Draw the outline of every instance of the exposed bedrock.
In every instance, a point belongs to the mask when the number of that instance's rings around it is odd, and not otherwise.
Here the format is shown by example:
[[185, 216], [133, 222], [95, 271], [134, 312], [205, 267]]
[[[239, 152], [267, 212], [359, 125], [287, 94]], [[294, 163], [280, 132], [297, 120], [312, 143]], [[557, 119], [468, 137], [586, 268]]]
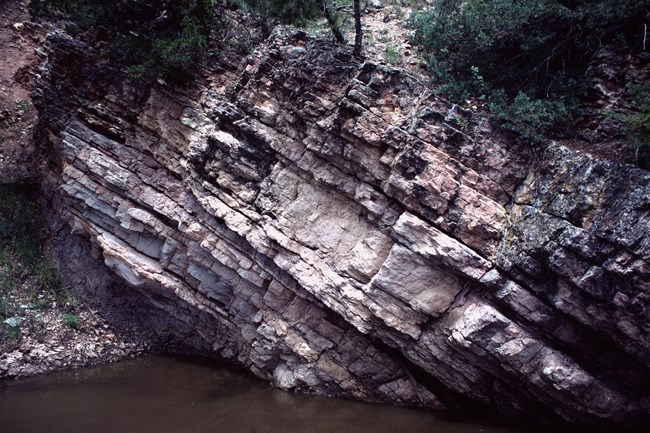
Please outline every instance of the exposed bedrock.
[[51, 202], [74, 233], [90, 241], [94, 255], [166, 317], [173, 334], [207, 353], [235, 360], [278, 387], [366, 400], [437, 407], [481, 407], [511, 415], [531, 415], [591, 423], [629, 423], [648, 418], [650, 381], [649, 297], [650, 293], [650, 174], [640, 169], [599, 161], [554, 144], [541, 151], [514, 145], [491, 129], [487, 120], [437, 99], [420, 81], [388, 66], [356, 63], [346, 51], [302, 34], [278, 32], [240, 66], [226, 64], [205, 72], [190, 90], [173, 90], [162, 82], [144, 85], [99, 60], [94, 51], [58, 32], [46, 40], [47, 58], [37, 72], [33, 98], [40, 113], [40, 148], [46, 158], [42, 178]]

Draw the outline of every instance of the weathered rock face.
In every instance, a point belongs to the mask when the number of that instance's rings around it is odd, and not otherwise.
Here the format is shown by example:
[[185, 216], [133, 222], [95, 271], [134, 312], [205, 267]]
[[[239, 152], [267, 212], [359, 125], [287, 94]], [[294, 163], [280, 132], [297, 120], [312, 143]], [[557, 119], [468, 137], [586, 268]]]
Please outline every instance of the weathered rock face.
[[240, 69], [227, 65], [205, 74], [192, 90], [177, 92], [161, 83], [146, 87], [107, 65], [83, 45], [57, 33], [47, 39], [48, 60], [38, 71], [34, 95], [41, 118], [41, 148], [48, 159], [42, 175], [45, 188], [72, 231], [90, 241], [95, 256], [162, 313], [171, 333], [203, 351], [237, 361], [279, 387], [368, 400], [439, 407], [487, 407], [510, 415], [535, 414], [585, 422], [630, 422], [648, 417], [650, 380], [649, 296], [650, 290], [650, 174], [639, 169], [598, 161], [553, 144], [539, 155], [500, 140], [485, 121], [433, 97], [422, 83], [391, 67], [355, 63], [345, 52], [299, 33], [277, 34]]

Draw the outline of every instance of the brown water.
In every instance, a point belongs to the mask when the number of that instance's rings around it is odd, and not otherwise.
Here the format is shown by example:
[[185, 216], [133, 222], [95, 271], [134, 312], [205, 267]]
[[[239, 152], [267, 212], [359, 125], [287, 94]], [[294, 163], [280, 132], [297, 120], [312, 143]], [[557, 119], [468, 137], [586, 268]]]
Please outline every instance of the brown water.
[[432, 414], [417, 410], [359, 403], [336, 399], [298, 395], [273, 389], [234, 369], [191, 358], [149, 357], [97, 367], [20, 380], [0, 381], [0, 433], [7, 433], [209, 433], [364, 433], [517, 433], [512, 429], [462, 422], [443, 421]]

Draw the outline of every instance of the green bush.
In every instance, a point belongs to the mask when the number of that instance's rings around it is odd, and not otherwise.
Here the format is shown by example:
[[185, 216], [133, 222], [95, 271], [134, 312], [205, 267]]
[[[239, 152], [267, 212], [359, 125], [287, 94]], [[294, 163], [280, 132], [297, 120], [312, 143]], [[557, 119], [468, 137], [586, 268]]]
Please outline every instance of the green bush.
[[320, 16], [322, 12], [318, 6], [317, 0], [234, 0], [235, 3], [257, 15], [266, 21], [277, 21], [286, 24], [294, 24], [300, 26], [305, 26], [307, 22]]
[[[529, 138], [548, 130], [576, 114], [575, 108], [588, 79], [589, 60], [602, 45], [616, 39], [625, 41], [629, 50], [640, 50], [643, 36], [644, 2], [636, 0], [596, 0], [592, 1], [550, 0], [541, 2], [534, 0], [504, 0], [498, 1], [476, 0], [435, 0], [432, 7], [411, 17], [411, 22], [415, 29], [414, 41], [422, 46], [426, 54], [428, 67], [434, 77], [439, 92], [460, 103], [469, 98], [488, 98], [497, 118], [509, 129], [514, 130]], [[531, 131], [539, 126], [543, 128], [535, 132]], [[521, 108], [528, 107], [532, 112]]]
[[186, 85], [205, 55], [210, 35], [214, 32], [218, 32], [220, 26], [214, 11], [216, 7], [211, 0], [154, 1], [144, 0], [101, 0], [94, 2], [84, 2], [80, 0], [38, 0], [31, 2], [30, 7], [34, 16], [57, 17], [70, 21], [79, 28], [79, 33], [90, 29], [94, 38], [104, 38], [106, 43], [102, 53], [115, 62], [124, 65], [133, 77], [138, 78], [148, 75], [158, 76], [173, 84]]
[[567, 108], [562, 101], [552, 100], [534, 99], [522, 91], [511, 102], [502, 89], [501, 89], [496, 91], [490, 96], [489, 105], [490, 111], [494, 117], [504, 129], [518, 133], [532, 144], [539, 144], [542, 140], [544, 135], [552, 128], [568, 118]]
[[14, 275], [10, 266], [4, 262], [0, 262], [0, 321], [11, 316], [14, 310], [14, 307], [8, 298], [8, 294], [13, 290], [15, 283]]
[[650, 76], [647, 74], [641, 74], [635, 79], [630, 81], [626, 87], [626, 95], [631, 102], [630, 112], [625, 113], [615, 112], [616, 113], [606, 112], [608, 116], [623, 123], [623, 130], [629, 143], [636, 147], [635, 161], [639, 167], [650, 170]]
[[632, 102], [634, 108], [636, 112], [628, 115], [623, 118], [626, 123], [626, 131], [631, 139], [640, 144], [650, 145], [650, 77], [644, 75], [637, 81], [632, 82], [628, 84], [626, 90]]
[[352, 4], [352, 0], [232, 0], [232, 2], [243, 9], [248, 11], [259, 18], [259, 25], [265, 37], [270, 35], [271, 30], [277, 23], [290, 24], [300, 27], [306, 27], [308, 23], [320, 17], [324, 17], [336, 41], [341, 44], [346, 44], [346, 39], [341, 29], [349, 18], [354, 18], [354, 11], [351, 16], [343, 12]]
[[167, 39], [157, 39], [154, 44], [154, 64], [161, 66], [160, 73], [163, 78], [167, 80], [185, 83], [191, 79], [194, 66], [200, 62], [203, 56], [207, 46], [207, 38], [197, 18], [193, 17], [186, 17], [182, 23], [182, 30], [178, 37]]
[[[22, 328], [21, 323], [16, 321], [12, 323], [2, 323], [0, 329], [5, 338], [10, 341], [15, 343], [20, 341], [22, 332]], [[4, 338], [0, 338], [0, 344], [4, 339]], [[0, 347], [3, 346], [1, 343]]]
[[386, 47], [384, 54], [385, 59], [387, 63], [391, 65], [395, 65], [399, 59], [399, 54], [397, 50], [394, 46], [390, 45]]
[[62, 285], [61, 276], [60, 272], [58, 268], [46, 262], [42, 262], [37, 269], [37, 274], [40, 285], [42, 289], [48, 292], [56, 292], [60, 290]]
[[67, 327], [71, 329], [78, 330], [80, 329], [82, 324], [82, 320], [77, 316], [72, 314], [65, 314], [61, 316], [61, 320], [63, 324]]

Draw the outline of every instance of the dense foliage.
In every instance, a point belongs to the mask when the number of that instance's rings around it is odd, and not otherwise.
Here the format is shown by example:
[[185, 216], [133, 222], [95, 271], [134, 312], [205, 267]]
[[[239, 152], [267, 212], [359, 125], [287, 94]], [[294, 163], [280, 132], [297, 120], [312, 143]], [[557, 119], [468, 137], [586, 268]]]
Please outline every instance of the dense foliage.
[[627, 131], [632, 139], [645, 145], [650, 145], [650, 77], [644, 76], [638, 81], [628, 83], [626, 90], [634, 106], [639, 107], [638, 113], [622, 116], [622, 120], [626, 123]]
[[429, 68], [437, 81], [439, 91], [455, 101], [476, 98], [489, 101], [491, 110], [506, 128], [515, 130], [534, 141], [546, 130], [568, 120], [576, 113], [577, 101], [584, 89], [590, 59], [602, 45], [615, 39], [622, 40], [629, 51], [641, 50], [645, 35], [644, 25], [648, 20], [647, 0], [549, 0], [545, 1], [529, 0], [435, 0], [433, 7], [412, 17], [412, 22], [416, 30], [415, 39], [425, 50]]
[[[337, 10], [341, 5], [335, 0], [232, 0], [228, 2], [216, 0], [100, 0], [89, 2], [78, 0], [33, 0], [30, 4], [30, 10], [33, 16], [58, 19], [65, 23], [68, 30], [73, 33], [90, 33], [95, 41], [104, 42], [103, 52], [114, 62], [127, 66], [132, 76], [157, 75], [174, 84], [187, 84], [196, 68], [204, 57], [211, 40], [215, 40], [223, 26], [224, 12], [227, 8], [244, 8], [259, 17], [264, 32], [268, 35], [272, 26], [278, 23], [304, 25], [309, 21], [322, 16], [326, 18], [337, 41], [341, 43], [345, 42], [340, 26]], [[359, 27], [355, 49], [360, 52], [360, 31]]]
[[[341, 30], [342, 20], [339, 10], [350, 4], [350, 0], [234, 0], [234, 2], [261, 18], [261, 23], [264, 32], [268, 34], [272, 25], [278, 22], [292, 25], [304, 26], [310, 21], [322, 16], [326, 19], [335, 39], [338, 43], [345, 44], [346, 40]], [[355, 54], [360, 54], [362, 33], [360, 28], [355, 28], [356, 37]], [[358, 0], [354, 0], [355, 7], [353, 13], [354, 18], [360, 22], [361, 11], [358, 7]]]
[[215, 6], [212, 0], [101, 0], [90, 2], [85, 2], [78, 0], [33, 0], [30, 4], [31, 13], [36, 16], [58, 17], [69, 22], [69, 30], [75, 32], [92, 31], [95, 38], [106, 41], [104, 53], [114, 61], [129, 67], [130, 72], [135, 76], [154, 73], [175, 84], [184, 84], [188, 82], [197, 63], [203, 58], [211, 34], [219, 30], [219, 22], [215, 13]]
[[630, 81], [626, 87], [626, 95], [636, 109], [634, 113], [612, 113], [611, 117], [622, 122], [628, 141], [638, 146], [635, 157], [637, 165], [647, 170], [650, 170], [650, 78], [647, 74], [643, 74], [636, 80]]
[[265, 0], [235, 0], [236, 3], [259, 16], [266, 21], [276, 21], [287, 24], [305, 25], [308, 21], [320, 16], [321, 12], [317, 0], [275, 0], [271, 1]]

